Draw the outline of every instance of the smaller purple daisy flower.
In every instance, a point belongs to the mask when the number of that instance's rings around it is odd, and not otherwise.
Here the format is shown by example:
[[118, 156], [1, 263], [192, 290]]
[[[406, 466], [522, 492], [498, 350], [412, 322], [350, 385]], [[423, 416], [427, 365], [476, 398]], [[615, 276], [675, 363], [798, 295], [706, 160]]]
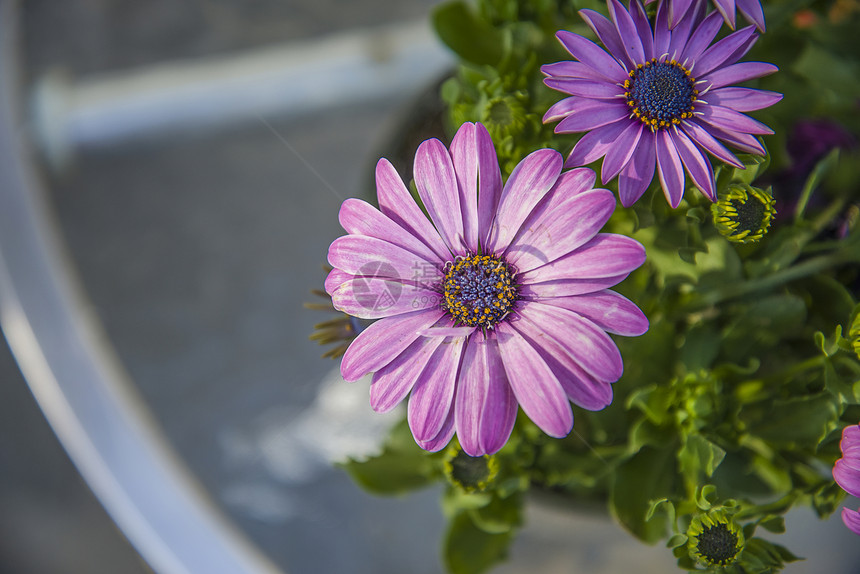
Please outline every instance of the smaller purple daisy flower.
[[[860, 498], [860, 425], [852, 425], [844, 429], [840, 445], [843, 457], [836, 461], [832, 472], [834, 479], [842, 489], [852, 496]], [[846, 508], [842, 508], [842, 519], [847, 527], [860, 536], [860, 509], [856, 511]]]
[[[714, 5], [719, 13], [723, 16], [725, 22], [734, 30], [736, 26], [736, 8], [762, 33], [766, 32], [764, 16], [760, 0], [713, 0]], [[674, 29], [683, 18], [692, 10], [694, 11], [701, 0], [659, 0], [668, 4], [668, 16], [670, 29]], [[655, 0], [646, 0], [644, 4], [649, 4]]]
[[349, 382], [373, 372], [370, 394], [371, 406], [380, 413], [392, 409], [409, 395], [407, 420], [416, 441], [424, 450], [440, 451], [456, 433], [464, 452], [475, 457], [500, 450], [511, 434], [519, 404], [535, 424], [553, 438], [568, 435], [574, 423], [570, 401], [588, 410], [600, 410], [612, 402], [612, 383], [622, 375], [623, 365], [618, 348], [607, 333], [636, 337], [648, 329], [648, 321], [634, 303], [609, 289], [645, 261], [644, 247], [627, 237], [599, 232], [614, 211], [616, 200], [609, 190], [593, 188], [596, 174], [586, 167], [562, 173], [562, 155], [550, 148], [533, 152], [518, 164], [503, 187], [494, 146], [484, 125], [462, 124], [448, 149], [437, 139], [426, 140], [418, 148], [414, 163], [415, 185], [430, 218], [426, 218], [391, 164], [383, 158], [376, 167], [378, 209], [356, 198], [344, 201], [339, 218], [348, 235], [333, 241], [327, 257], [333, 268], [325, 283], [336, 308], [352, 316], [378, 320], [358, 335], [343, 355], [341, 374]]
[[688, 14], [673, 31], [669, 29], [666, 2], [660, 4], [653, 31], [640, 0], [632, 0], [629, 13], [618, 0], [607, 0], [611, 21], [593, 10], [580, 10], [580, 14], [610, 52], [577, 34], [561, 30], [556, 36], [577, 61], [565, 61], [542, 66], [546, 86], [571, 95], [552, 106], [543, 118], [545, 122], [562, 120], [554, 130], [558, 133], [587, 132], [573, 148], [565, 167], [583, 166], [603, 157], [601, 177], [603, 184], [618, 176], [620, 200], [625, 207], [634, 204], [651, 183], [655, 168], [667, 200], [673, 208], [679, 205], [685, 189], [685, 169], [696, 186], [712, 201], [716, 200], [714, 170], [705, 152], [736, 167], [745, 167], [721, 142], [725, 142], [744, 152], [761, 155], [767, 153], [755, 136], [774, 133], [766, 126], [742, 113], [765, 108], [781, 100], [782, 94], [730, 85], [776, 72], [772, 64], [756, 62], [736, 63], [758, 39], [752, 25], [733, 33], [711, 45], [723, 21], [716, 11], [704, 18], [703, 9]]

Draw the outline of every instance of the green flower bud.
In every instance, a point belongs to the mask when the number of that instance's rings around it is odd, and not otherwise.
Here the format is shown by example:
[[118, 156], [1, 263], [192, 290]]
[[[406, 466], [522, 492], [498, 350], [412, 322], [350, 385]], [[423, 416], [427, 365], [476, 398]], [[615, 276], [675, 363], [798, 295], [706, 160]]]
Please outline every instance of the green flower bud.
[[730, 241], [741, 243], [758, 242], [766, 233], [776, 212], [775, 201], [770, 192], [744, 184], [734, 184], [728, 186], [727, 190], [719, 195], [718, 201], [711, 206], [714, 222], [718, 231]]
[[691, 557], [707, 567], [729, 565], [735, 561], [743, 548], [745, 540], [742, 530], [724, 510], [719, 509], [703, 514], [697, 515], [692, 521], [687, 531], [688, 540], [687, 545], [688, 551]]
[[496, 457], [485, 455], [477, 457], [472, 457], [465, 453], [456, 441], [446, 450], [443, 464], [445, 473], [450, 483], [467, 493], [481, 492], [490, 485], [498, 473], [499, 465]]

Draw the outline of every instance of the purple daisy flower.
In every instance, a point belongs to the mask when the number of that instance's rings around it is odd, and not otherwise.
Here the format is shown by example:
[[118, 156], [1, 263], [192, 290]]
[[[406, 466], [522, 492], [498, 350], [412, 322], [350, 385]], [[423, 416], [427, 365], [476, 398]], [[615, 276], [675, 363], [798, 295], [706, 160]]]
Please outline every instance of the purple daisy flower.
[[673, 208], [679, 205], [685, 189], [685, 168], [694, 184], [712, 201], [716, 200], [714, 171], [705, 151], [725, 162], [743, 169], [743, 164], [718, 139], [744, 152], [761, 155], [766, 153], [755, 135], [774, 133], [766, 126], [742, 113], [767, 107], [781, 100], [781, 94], [729, 85], [773, 73], [778, 69], [770, 63], [750, 62], [736, 63], [758, 39], [752, 25], [711, 44], [723, 22], [716, 11], [704, 18], [702, 9], [684, 18], [675, 29], [669, 30], [666, 3], [659, 5], [654, 31], [639, 0], [632, 0], [629, 13], [618, 0], [607, 0], [611, 21], [593, 10], [580, 10], [580, 14], [608, 49], [609, 53], [579, 34], [560, 30], [556, 36], [577, 61], [565, 61], [542, 66], [547, 86], [571, 95], [552, 106], [543, 118], [545, 122], [561, 120], [555, 130], [559, 133], [588, 132], [576, 144], [566, 162], [566, 167], [584, 166], [604, 156], [601, 177], [604, 184], [619, 175], [619, 194], [623, 206], [630, 206], [647, 190], [656, 169], [666, 198]]
[[[760, 32], [766, 32], [764, 16], [760, 0], [713, 0], [713, 4], [722, 16], [724, 20], [733, 30], [736, 26], [736, 8], [744, 15], [749, 22], [753, 23]], [[691, 10], [695, 10], [700, 0], [661, 0], [665, 3], [668, 2], [668, 17], [670, 29], [674, 29], [678, 24]], [[646, 0], [645, 4], [649, 4], [655, 0]]]
[[[852, 496], [860, 498], [860, 425], [852, 425], [844, 429], [840, 444], [840, 448], [843, 456], [835, 463], [833, 470], [834, 479], [842, 489]], [[860, 534], [860, 510], [854, 511], [847, 508], [842, 508], [842, 518], [847, 527], [855, 533]]]
[[610, 289], [646, 260], [643, 246], [627, 237], [599, 232], [616, 207], [612, 192], [594, 188], [595, 173], [586, 167], [562, 173], [563, 157], [551, 148], [537, 151], [520, 161], [503, 187], [495, 149], [484, 125], [467, 123], [461, 126], [448, 149], [437, 139], [426, 140], [418, 148], [414, 164], [415, 186], [430, 218], [426, 218], [391, 164], [383, 158], [376, 167], [379, 210], [356, 198], [344, 201], [338, 218], [348, 234], [332, 242], [327, 258], [334, 269], [325, 282], [336, 308], [357, 318], [378, 319], [354, 340], [342, 358], [341, 373], [348, 382], [373, 372], [369, 398], [375, 411], [389, 411], [409, 395], [408, 421], [416, 442], [427, 451], [441, 450], [456, 433], [465, 452], [472, 456], [495, 453], [508, 441], [519, 406], [548, 436], [567, 436], [574, 423], [570, 402], [595, 411], [612, 402], [612, 386], [624, 370], [621, 355], [608, 333], [634, 337], [647, 331], [648, 321], [636, 305]]

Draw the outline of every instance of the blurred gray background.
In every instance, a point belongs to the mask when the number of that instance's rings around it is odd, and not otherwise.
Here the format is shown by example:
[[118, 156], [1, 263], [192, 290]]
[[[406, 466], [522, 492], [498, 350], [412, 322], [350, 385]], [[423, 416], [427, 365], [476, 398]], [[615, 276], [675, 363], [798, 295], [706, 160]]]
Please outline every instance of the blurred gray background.
[[[426, 69], [410, 70], [420, 82], [394, 75], [368, 91], [338, 67], [331, 70], [343, 87], [331, 101], [320, 102], [286, 81], [282, 99], [261, 93], [258, 103], [216, 101], [199, 115], [166, 85], [153, 87], [157, 102], [140, 114], [109, 105], [141, 94], [129, 88], [137, 77], [170, 78], [166, 65], [218, 76], [219, 63], [239, 56], [266, 63], [273, 49], [317, 53], [315, 41], [338, 47], [338, 39], [353, 34], [373, 36], [380, 26], [426, 26], [432, 0], [315, 0], [32, 0], [21, 3], [19, 30], [23, 90], [32, 105], [28, 131], [73, 268], [111, 344], [172, 446], [203, 486], [214, 504], [282, 569], [294, 573], [441, 573], [437, 554], [444, 526], [435, 489], [397, 500], [366, 496], [330, 461], [371, 448], [390, 420], [369, 413], [366, 382], [349, 385], [338, 380], [335, 362], [317, 358], [323, 350], [306, 339], [314, 324], [329, 317], [301, 306], [322, 283], [327, 245], [338, 235], [337, 212], [343, 198], [366, 195], [374, 165], [421, 93], [431, 89], [447, 57], [441, 47], [425, 47]], [[0, 573], [75, 574], [148, 572], [147, 566], [102, 510], [44, 421], [5, 344], [0, 357]], [[536, 504], [529, 508], [529, 524], [512, 550], [512, 561], [497, 572], [665, 572], [674, 567], [668, 550], [642, 547], [604, 518], [572, 515]], [[810, 561], [786, 569], [790, 574], [828, 570], [834, 574], [859, 572], [860, 544], [836, 518], [824, 524], [800, 512], [790, 516], [784, 543]], [[386, 57], [391, 46], [383, 44], [370, 58]], [[158, 110], [173, 116], [159, 124]]]

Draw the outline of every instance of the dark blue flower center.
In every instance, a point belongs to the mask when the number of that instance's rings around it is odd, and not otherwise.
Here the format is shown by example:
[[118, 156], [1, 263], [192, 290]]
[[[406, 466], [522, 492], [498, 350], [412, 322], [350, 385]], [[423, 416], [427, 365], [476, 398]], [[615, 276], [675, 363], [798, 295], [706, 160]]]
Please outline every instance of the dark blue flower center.
[[445, 266], [446, 273], [442, 283], [443, 297], [442, 306], [451, 316], [456, 324], [491, 329], [511, 311], [518, 296], [517, 286], [513, 269], [499, 257], [477, 254], [457, 258]]
[[665, 128], [693, 116], [694, 104], [699, 91], [695, 89], [695, 80], [691, 76], [689, 71], [675, 61], [659, 62], [656, 58], [639, 66], [629, 73], [630, 79], [624, 82], [624, 86], [627, 90], [626, 99], [634, 115], [647, 125], [653, 129]]

